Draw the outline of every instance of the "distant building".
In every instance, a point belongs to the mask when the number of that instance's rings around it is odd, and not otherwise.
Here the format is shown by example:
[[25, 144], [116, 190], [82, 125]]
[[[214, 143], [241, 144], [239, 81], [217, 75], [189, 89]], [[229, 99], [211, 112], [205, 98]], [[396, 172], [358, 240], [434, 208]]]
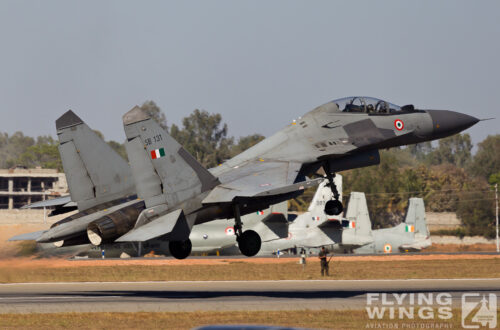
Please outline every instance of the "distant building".
[[61, 173], [54, 169], [44, 169], [38, 168], [32, 169], [28, 169], [16, 167], [12, 169], [0, 169], [0, 209], [16, 209], [26, 204], [35, 202], [66, 194], [68, 190], [65, 174]]

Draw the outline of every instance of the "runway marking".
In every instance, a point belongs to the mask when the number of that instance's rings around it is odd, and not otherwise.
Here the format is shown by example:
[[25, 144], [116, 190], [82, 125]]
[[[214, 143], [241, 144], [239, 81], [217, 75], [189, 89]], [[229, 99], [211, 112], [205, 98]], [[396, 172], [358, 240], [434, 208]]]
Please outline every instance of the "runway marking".
[[500, 278], [457, 278], [449, 279], [437, 278], [439, 279], [432, 278], [427, 279], [378, 279], [348, 280], [254, 280], [250, 281], [242, 280], [225, 280], [191, 281], [144, 281], [102, 282], [30, 282], [8, 283], [0, 283], [0, 286], [27, 285], [63, 285], [76, 284], [74, 285], [83, 284], [162, 284], [175, 283], [179, 284], [188, 283], [267, 283], [290, 283], [294, 282], [298, 283], [309, 282], [324, 282], [328, 283], [355, 282], [353, 283], [362, 282], [387, 282], [402, 281], [406, 282], [427, 281], [500, 281]]

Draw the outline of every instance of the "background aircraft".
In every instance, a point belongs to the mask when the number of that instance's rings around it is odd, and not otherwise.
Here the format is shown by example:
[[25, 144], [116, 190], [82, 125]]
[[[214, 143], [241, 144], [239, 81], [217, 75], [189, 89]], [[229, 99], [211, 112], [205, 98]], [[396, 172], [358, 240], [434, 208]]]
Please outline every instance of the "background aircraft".
[[[324, 180], [318, 188], [309, 207], [307, 212], [297, 216], [295, 220], [289, 225], [289, 234], [287, 238], [272, 241], [264, 243], [260, 254], [264, 255], [275, 254], [278, 250], [282, 252], [297, 248], [305, 248], [308, 250], [313, 250], [322, 246], [328, 246], [331, 251], [347, 251], [374, 242], [369, 229], [367, 230], [371, 226], [366, 205], [353, 198], [351, 192], [351, 198], [346, 211], [346, 217], [336, 216], [329, 216], [323, 213], [324, 204], [331, 199], [331, 191], [328, 186], [328, 181]], [[341, 194], [342, 186], [342, 177], [338, 174], [335, 178], [335, 183], [340, 189], [339, 193]]]
[[[312, 253], [322, 246], [326, 246], [330, 252], [345, 253], [385, 253], [419, 251], [431, 245], [430, 235], [426, 224], [424, 203], [422, 198], [410, 198], [404, 222], [394, 227], [375, 230], [372, 230], [372, 226], [367, 205], [365, 194], [360, 192], [351, 192], [345, 216], [339, 223], [339, 218], [323, 217], [318, 213], [317, 206], [326, 200], [323, 194], [328, 194], [329, 192], [322, 182], [307, 212], [298, 216], [296, 220], [289, 225], [290, 237], [264, 243], [260, 254], [275, 254], [278, 250], [285, 251], [295, 248], [305, 248]], [[341, 187], [341, 181], [336, 183]], [[315, 203], [316, 199], [320, 203]]]
[[[395, 227], [371, 230], [371, 222], [369, 222], [369, 229], [373, 238], [373, 242], [350, 251], [356, 253], [390, 253], [416, 251], [420, 251], [425, 248], [431, 246], [430, 234], [426, 223], [424, 202], [422, 198], [410, 198], [404, 221]], [[355, 193], [358, 197], [361, 203], [366, 206], [366, 201], [364, 193]], [[365, 221], [359, 226], [366, 226]]]

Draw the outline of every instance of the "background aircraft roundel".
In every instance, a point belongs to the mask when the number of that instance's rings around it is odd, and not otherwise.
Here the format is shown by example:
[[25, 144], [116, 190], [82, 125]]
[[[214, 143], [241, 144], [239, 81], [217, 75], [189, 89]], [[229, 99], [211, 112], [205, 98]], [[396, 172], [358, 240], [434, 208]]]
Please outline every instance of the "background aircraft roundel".
[[234, 235], [234, 228], [231, 226], [230, 226], [226, 228], [225, 231], [226, 235]]

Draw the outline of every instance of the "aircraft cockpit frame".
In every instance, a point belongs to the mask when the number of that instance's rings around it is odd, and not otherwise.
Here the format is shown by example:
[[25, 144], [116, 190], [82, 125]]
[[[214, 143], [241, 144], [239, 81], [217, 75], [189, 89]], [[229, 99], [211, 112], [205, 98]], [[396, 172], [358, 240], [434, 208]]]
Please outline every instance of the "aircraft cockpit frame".
[[333, 101], [341, 112], [358, 113], [364, 113], [382, 115], [386, 115], [404, 112], [414, 111], [413, 105], [407, 105], [402, 107], [378, 98], [358, 96], [349, 97], [338, 99]]

